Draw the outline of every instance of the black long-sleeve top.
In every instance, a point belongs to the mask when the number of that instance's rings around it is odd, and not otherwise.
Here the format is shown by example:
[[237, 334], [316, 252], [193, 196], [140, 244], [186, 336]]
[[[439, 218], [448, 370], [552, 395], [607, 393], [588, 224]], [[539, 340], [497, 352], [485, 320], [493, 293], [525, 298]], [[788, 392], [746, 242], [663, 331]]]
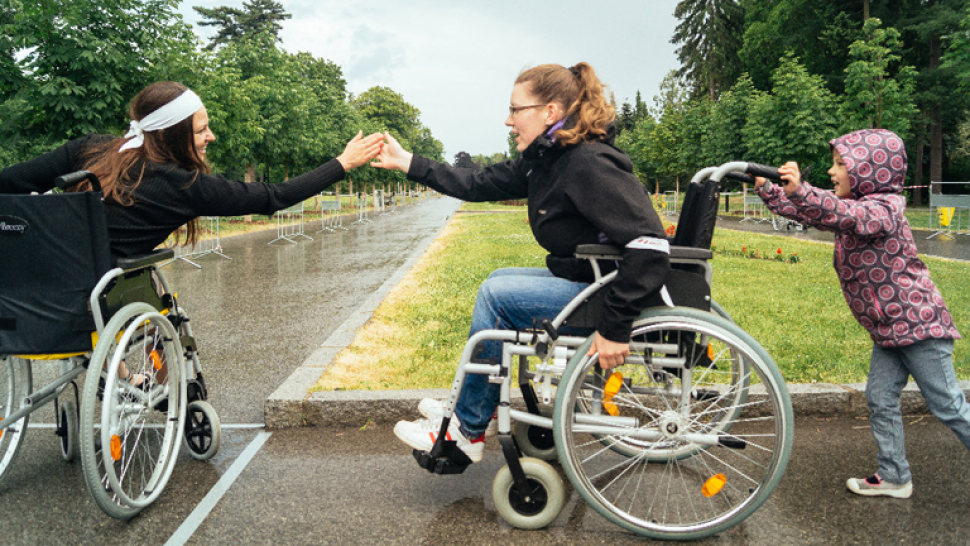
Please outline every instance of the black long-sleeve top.
[[547, 135], [542, 135], [517, 159], [488, 167], [481, 172], [470, 169], [456, 168], [415, 155], [407, 176], [445, 194], [468, 201], [494, 201], [527, 198], [529, 223], [538, 243], [549, 252], [546, 265], [557, 276], [579, 282], [591, 282], [593, 274], [588, 262], [573, 257], [578, 245], [609, 242], [624, 247], [617, 280], [611, 283], [597, 331], [609, 340], [628, 343], [632, 323], [642, 310], [648, 297], [662, 286], [669, 268], [668, 254], [630, 242], [644, 237], [667, 243], [662, 223], [650, 202], [647, 191], [634, 175], [629, 157], [606, 140], [591, 141], [569, 146], [558, 145]]
[[[172, 232], [198, 216], [233, 216], [247, 214], [271, 214], [315, 195], [345, 177], [343, 166], [335, 159], [313, 170], [279, 184], [245, 183], [181, 168], [174, 164], [158, 164], [146, 162], [142, 181], [133, 192], [134, 203], [129, 206], [106, 202], [105, 206], [111, 250], [117, 256], [128, 256], [148, 253], [165, 241]], [[0, 193], [42, 193], [54, 188], [54, 179], [61, 175], [83, 169], [81, 162], [85, 149], [112, 137], [101, 135], [89, 135], [69, 142], [43, 155], [0, 171]], [[140, 171], [142, 164], [136, 164], [134, 170]]]

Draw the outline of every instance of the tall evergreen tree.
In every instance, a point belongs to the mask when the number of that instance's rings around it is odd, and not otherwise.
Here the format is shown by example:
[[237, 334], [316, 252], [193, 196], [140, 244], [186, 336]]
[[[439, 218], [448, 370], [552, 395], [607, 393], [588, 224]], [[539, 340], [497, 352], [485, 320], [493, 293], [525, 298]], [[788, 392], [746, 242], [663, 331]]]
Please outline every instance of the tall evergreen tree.
[[243, 4], [243, 9], [223, 6], [213, 8], [193, 7], [194, 11], [206, 18], [198, 23], [201, 26], [211, 26], [217, 28], [217, 33], [206, 47], [209, 51], [241, 39], [256, 36], [262, 33], [267, 33], [273, 37], [276, 42], [280, 42], [279, 33], [282, 29], [282, 21], [292, 18], [291, 14], [285, 12], [282, 4], [272, 0], [249, 0]]
[[678, 45], [677, 53], [682, 66], [679, 73], [690, 85], [694, 96], [705, 94], [715, 100], [722, 91], [728, 89], [740, 73], [740, 62], [738, 54], [742, 44], [744, 20], [744, 11], [736, 0], [680, 0], [674, 14], [680, 21], [670, 42]]

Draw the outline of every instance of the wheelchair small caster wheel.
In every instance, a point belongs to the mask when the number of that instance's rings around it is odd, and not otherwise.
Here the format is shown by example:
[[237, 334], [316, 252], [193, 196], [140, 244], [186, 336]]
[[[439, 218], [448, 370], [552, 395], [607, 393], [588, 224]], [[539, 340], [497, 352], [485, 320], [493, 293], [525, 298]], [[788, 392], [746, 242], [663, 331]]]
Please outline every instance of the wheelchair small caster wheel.
[[500, 516], [513, 527], [524, 529], [539, 529], [547, 526], [554, 521], [561, 511], [565, 502], [565, 487], [559, 474], [551, 465], [541, 460], [526, 457], [519, 460], [531, 490], [531, 495], [523, 496], [515, 484], [509, 467], [505, 466], [499, 471], [494, 480], [492, 490], [493, 501]]
[[64, 461], [68, 462], [72, 462], [76, 461], [79, 455], [79, 416], [77, 404], [72, 400], [59, 404], [59, 413], [56, 433], [60, 438], [60, 442], [61, 454]]
[[188, 404], [185, 424], [184, 439], [192, 457], [198, 460], [208, 460], [218, 452], [221, 440], [221, 424], [218, 415], [213, 407], [208, 402], [197, 400]]
[[[531, 457], [545, 461], [556, 461], [558, 457], [552, 430], [518, 421], [513, 423], [512, 434], [520, 451], [524, 456]], [[540, 416], [551, 418], [552, 414], [552, 407], [540, 407]]]

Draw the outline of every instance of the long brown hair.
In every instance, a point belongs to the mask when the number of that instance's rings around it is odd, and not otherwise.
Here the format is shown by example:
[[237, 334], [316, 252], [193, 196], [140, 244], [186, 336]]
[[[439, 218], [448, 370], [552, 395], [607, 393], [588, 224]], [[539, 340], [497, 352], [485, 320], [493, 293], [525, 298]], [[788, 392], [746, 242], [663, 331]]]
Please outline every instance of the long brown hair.
[[600, 138], [606, 135], [608, 127], [615, 119], [615, 109], [606, 99], [604, 85], [596, 75], [592, 66], [585, 62], [581, 62], [569, 68], [556, 64], [545, 64], [523, 71], [516, 80], [515, 84], [528, 84], [532, 94], [542, 103], [559, 103], [576, 122], [567, 129], [561, 129], [556, 132], [557, 141], [565, 145], [575, 144], [587, 140]]
[[[127, 139], [122, 137], [109, 140], [87, 149], [82, 160], [85, 169], [94, 173], [100, 180], [106, 202], [126, 206], [134, 204], [133, 194], [142, 181], [147, 163], [162, 164], [173, 163], [184, 170], [206, 173], [212, 172], [205, 157], [198, 153], [194, 141], [193, 115], [168, 128], [144, 133], [143, 146], [117, 152]], [[129, 115], [132, 120], [140, 120], [179, 96], [189, 88], [178, 82], [165, 81], [152, 84], [145, 88], [134, 97], [129, 106]], [[187, 224], [184, 241], [194, 245], [198, 239], [198, 219], [194, 219]], [[90, 190], [90, 184], [84, 183], [76, 189], [84, 191]], [[180, 240], [176, 234], [176, 244]]]

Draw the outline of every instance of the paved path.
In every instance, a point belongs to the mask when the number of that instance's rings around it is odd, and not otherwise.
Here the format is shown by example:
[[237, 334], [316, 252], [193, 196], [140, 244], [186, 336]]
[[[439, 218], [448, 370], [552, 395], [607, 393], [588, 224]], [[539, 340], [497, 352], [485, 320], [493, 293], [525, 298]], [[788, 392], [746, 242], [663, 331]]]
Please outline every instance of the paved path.
[[[531, 546], [556, 545], [652, 545], [660, 543], [629, 535], [595, 513], [571, 490], [563, 514], [547, 529], [534, 532], [512, 529], [497, 516], [490, 494], [492, 480], [504, 462], [496, 442], [489, 445], [484, 460], [459, 476], [436, 476], [417, 467], [407, 448], [396, 441], [389, 427], [319, 428], [301, 427], [274, 432], [228, 429], [225, 446], [213, 462], [197, 462], [183, 454], [161, 499], [127, 524], [105, 516], [88, 497], [78, 466], [61, 463], [55, 437], [47, 430], [32, 430], [17, 468], [0, 490], [0, 543], [29, 546], [86, 544], [113, 545], [184, 543], [196, 545], [474, 545]], [[865, 421], [843, 419], [823, 420], [796, 419], [795, 444], [787, 472], [773, 496], [750, 518], [722, 535], [695, 543], [701, 545], [824, 546], [850, 544], [883, 546], [901, 544], [949, 545], [966, 544], [966, 530], [970, 524], [970, 453], [936, 419], [907, 418], [907, 446], [914, 474], [915, 494], [908, 500], [859, 498], [844, 490], [845, 477], [871, 474], [875, 460], [874, 443]], [[223, 487], [226, 491], [198, 526], [182, 527], [201, 506], [209, 507], [208, 494]], [[255, 441], [264, 441], [248, 463], [236, 467]], [[219, 483], [239, 470], [235, 481]]]

